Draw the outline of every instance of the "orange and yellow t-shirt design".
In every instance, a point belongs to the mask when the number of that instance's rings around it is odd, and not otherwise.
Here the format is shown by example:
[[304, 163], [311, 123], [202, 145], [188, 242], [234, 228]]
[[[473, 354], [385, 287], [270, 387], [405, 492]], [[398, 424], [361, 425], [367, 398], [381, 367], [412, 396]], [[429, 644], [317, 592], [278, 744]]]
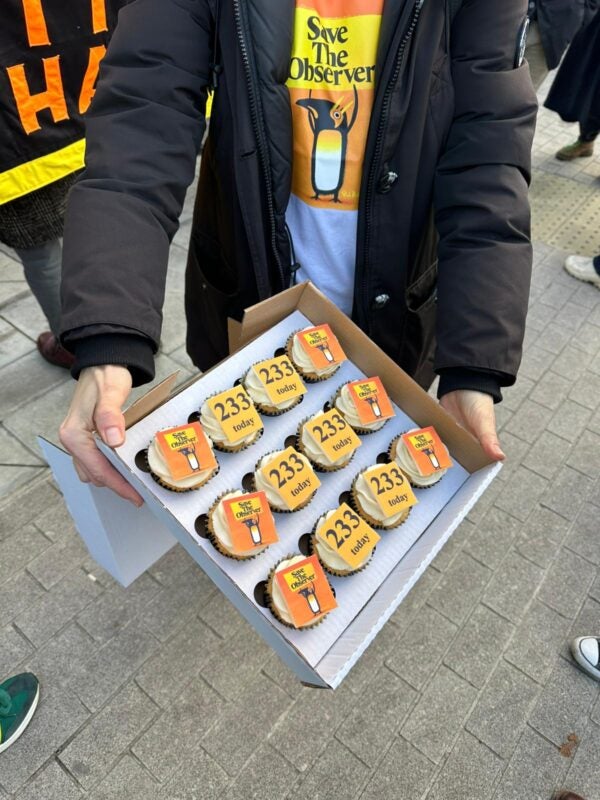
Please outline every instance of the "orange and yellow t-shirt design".
[[294, 39], [288, 81], [292, 110], [294, 142], [292, 193], [311, 207], [357, 210], [367, 133], [373, 104], [376, 55], [384, 0], [296, 0]]

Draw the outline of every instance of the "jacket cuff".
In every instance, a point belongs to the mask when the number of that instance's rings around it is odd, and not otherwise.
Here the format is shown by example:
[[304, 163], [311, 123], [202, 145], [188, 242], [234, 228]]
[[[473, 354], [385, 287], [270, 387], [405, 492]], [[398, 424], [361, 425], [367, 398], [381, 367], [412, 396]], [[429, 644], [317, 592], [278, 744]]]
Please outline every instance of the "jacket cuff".
[[502, 398], [500, 377], [497, 372], [465, 368], [447, 368], [439, 371], [440, 379], [437, 393], [438, 399], [450, 392], [458, 390], [470, 390], [482, 392], [491, 395], [495, 403], [501, 402]]
[[155, 374], [153, 348], [150, 340], [142, 336], [119, 333], [120, 334], [101, 334], [79, 339], [70, 343], [69, 347], [75, 353], [75, 363], [71, 370], [73, 378], [78, 379], [81, 371], [87, 367], [107, 365], [119, 365], [127, 367], [131, 373], [133, 386], [135, 387], [153, 380]]

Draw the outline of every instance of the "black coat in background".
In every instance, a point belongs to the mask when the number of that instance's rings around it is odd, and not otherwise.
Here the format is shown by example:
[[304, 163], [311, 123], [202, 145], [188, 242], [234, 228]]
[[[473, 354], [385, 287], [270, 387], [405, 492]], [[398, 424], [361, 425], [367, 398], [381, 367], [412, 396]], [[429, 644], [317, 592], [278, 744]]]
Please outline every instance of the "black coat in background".
[[553, 69], [557, 67], [565, 50], [580, 28], [590, 20], [600, 5], [598, 0], [536, 0], [535, 7], [543, 47], [548, 69]]
[[546, 107], [557, 112], [565, 122], [580, 122], [583, 130], [595, 127], [600, 123], [600, 12], [598, 12], [589, 24], [582, 28], [573, 41], [558, 72], [545, 103]]

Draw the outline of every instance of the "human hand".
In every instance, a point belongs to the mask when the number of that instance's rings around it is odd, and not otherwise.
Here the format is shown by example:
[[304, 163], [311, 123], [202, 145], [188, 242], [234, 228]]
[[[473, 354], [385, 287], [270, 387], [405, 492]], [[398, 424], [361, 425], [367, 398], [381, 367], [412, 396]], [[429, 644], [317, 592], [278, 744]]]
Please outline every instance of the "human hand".
[[120, 446], [125, 440], [125, 424], [122, 408], [132, 388], [131, 376], [128, 369], [122, 366], [106, 365], [82, 369], [74, 394], [69, 411], [59, 430], [59, 437], [62, 444], [73, 457], [75, 468], [79, 477], [83, 482], [109, 488], [138, 507], [143, 504], [143, 499], [97, 448], [93, 435], [95, 429], [106, 444], [112, 447]]
[[500, 446], [496, 431], [495, 416], [493, 398], [486, 393], [470, 390], [455, 390], [442, 396], [440, 403], [445, 410], [454, 418], [456, 422], [475, 436], [478, 440], [487, 456], [495, 461], [505, 460], [505, 455]]

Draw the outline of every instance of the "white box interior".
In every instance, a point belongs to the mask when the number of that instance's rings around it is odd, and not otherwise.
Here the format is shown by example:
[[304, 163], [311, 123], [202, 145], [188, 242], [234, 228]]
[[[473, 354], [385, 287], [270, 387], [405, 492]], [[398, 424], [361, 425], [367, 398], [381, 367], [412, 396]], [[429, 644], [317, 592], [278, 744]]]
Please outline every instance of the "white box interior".
[[[183, 494], [173, 493], [159, 486], [151, 477], [136, 466], [136, 454], [146, 448], [157, 430], [183, 424], [208, 396], [228, 388], [244, 374], [250, 364], [271, 357], [293, 331], [313, 324], [298, 310], [234, 354], [219, 368], [209, 372], [128, 429], [125, 444], [116, 451], [119, 460], [133, 475], [132, 483], [144, 486], [144, 496], [153, 495], [190, 539], [188, 552], [199, 547], [224, 577], [233, 581], [248, 600], [313, 669], [322, 661], [330, 676], [329, 685], [336, 685], [350, 667], [349, 652], [337, 654], [329, 663], [326, 657], [340, 636], [352, 640], [352, 621], [359, 617], [374, 630], [360, 629], [361, 646], [352, 644], [352, 664], [398, 604], [428, 562], [458, 524], [446, 508], [443, 524], [436, 535], [433, 522], [466, 482], [474, 479], [453, 457], [454, 465], [437, 485], [429, 489], [415, 491], [419, 503], [412, 510], [407, 522], [391, 532], [380, 531], [381, 539], [367, 569], [357, 575], [341, 578], [328, 576], [335, 590], [339, 606], [317, 628], [298, 632], [279, 624], [269, 611], [256, 603], [253, 593], [257, 584], [266, 578], [272, 566], [288, 554], [298, 551], [298, 538], [312, 529], [317, 518], [326, 510], [337, 507], [341, 493], [349, 489], [356, 472], [376, 462], [378, 454], [386, 452], [392, 437], [417, 425], [395, 405], [396, 416], [376, 433], [361, 437], [362, 445], [347, 468], [331, 474], [318, 473], [322, 485], [310, 505], [295, 514], [274, 514], [280, 541], [252, 560], [241, 563], [225, 557], [195, 531], [196, 517], [207, 512], [217, 496], [229, 489], [242, 487], [242, 479], [265, 453], [285, 447], [285, 438], [296, 433], [299, 422], [321, 410], [342, 383], [369, 376], [347, 361], [332, 378], [316, 384], [307, 384], [307, 394], [296, 408], [276, 418], [263, 416], [264, 434], [253, 446], [237, 454], [215, 453], [220, 466], [220, 473], [199, 490]], [[482, 492], [498, 469], [490, 467], [481, 471]], [[477, 492], [465, 491], [464, 500], [457, 503], [457, 512], [462, 518], [467, 499]], [[412, 559], [409, 573], [404, 570], [402, 560], [411, 549]], [[393, 572], [395, 580], [385, 582]], [[364, 607], [373, 599], [367, 611]]]

